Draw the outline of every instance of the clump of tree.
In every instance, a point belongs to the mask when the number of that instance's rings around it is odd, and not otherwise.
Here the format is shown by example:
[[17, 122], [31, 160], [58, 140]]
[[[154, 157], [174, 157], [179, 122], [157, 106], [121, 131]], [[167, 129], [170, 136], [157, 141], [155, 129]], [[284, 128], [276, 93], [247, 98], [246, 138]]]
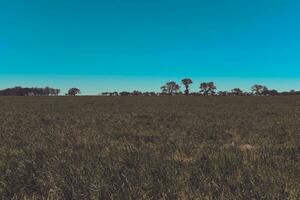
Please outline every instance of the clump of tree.
[[161, 91], [163, 95], [164, 94], [173, 95], [178, 94], [180, 87], [176, 82], [172, 81], [171, 81], [167, 83], [161, 87]]
[[135, 90], [130, 94], [133, 96], [142, 96], [143, 94], [141, 91]]
[[130, 92], [124, 91], [119, 93], [117, 92], [103, 92], [99, 95], [104, 96], [157, 96], [159, 95], [155, 92], [143, 92], [136, 90], [132, 91], [134, 92]]
[[146, 96], [157, 96], [159, 95], [155, 92], [143, 92], [143, 94], [141, 95]]
[[119, 93], [117, 92], [103, 92], [99, 95], [106, 96], [119, 96]]
[[216, 92], [214, 91], [217, 89], [214, 83], [215, 82], [203, 82], [202, 84], [201, 82], [199, 89], [200, 87], [200, 92], [201, 94], [206, 96], [207, 95], [215, 95]]
[[231, 90], [231, 94], [235, 96], [242, 96], [244, 94], [242, 90], [239, 88], [235, 88]]
[[9, 88], [5, 89], [0, 91], [0, 95], [3, 96], [56, 96], [60, 93], [60, 89], [51, 88], [51, 87], [40, 88], [34, 87], [30, 88], [26, 87], [25, 88], [21, 87], [17, 86], [19, 87]]
[[80, 89], [76, 88], [70, 88], [68, 91], [67, 95], [70, 96], [76, 96], [77, 94], [81, 94], [81, 93]]
[[270, 90], [265, 86], [257, 84], [256, 84], [252, 86], [251, 89], [254, 95], [262, 96], [266, 96], [279, 95], [280, 93], [276, 90], [272, 89], [274, 90]]
[[123, 91], [119, 93], [121, 97], [122, 96], [133, 96], [130, 94], [132, 93], [127, 91]]
[[291, 90], [288, 92], [282, 92], [281, 95], [300, 95], [300, 91]]
[[267, 93], [268, 89], [267, 87], [262, 85], [256, 84], [251, 87], [251, 92], [252, 90], [253, 94], [258, 95], [263, 95]]

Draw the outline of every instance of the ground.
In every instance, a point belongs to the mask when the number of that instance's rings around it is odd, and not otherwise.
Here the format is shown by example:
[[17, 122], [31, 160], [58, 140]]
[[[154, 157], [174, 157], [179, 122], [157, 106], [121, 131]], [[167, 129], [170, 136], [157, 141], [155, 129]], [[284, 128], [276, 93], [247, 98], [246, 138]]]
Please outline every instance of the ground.
[[4, 199], [157, 199], [287, 199], [295, 200], [300, 198], [300, 97], [295, 96], [277, 97], [189, 97], [180, 96], [176, 97], [0, 97], [0, 196]]

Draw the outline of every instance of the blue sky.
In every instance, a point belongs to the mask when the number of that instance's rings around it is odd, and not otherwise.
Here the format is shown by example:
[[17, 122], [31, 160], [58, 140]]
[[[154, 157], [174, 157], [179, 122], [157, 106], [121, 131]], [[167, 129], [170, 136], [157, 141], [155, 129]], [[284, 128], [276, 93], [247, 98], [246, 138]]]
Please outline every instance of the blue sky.
[[184, 77], [191, 77], [196, 81], [193, 87], [196, 91], [200, 81], [215, 81], [220, 89], [231, 89], [236, 86], [247, 90], [253, 83], [260, 83], [279, 90], [300, 89], [300, 1], [294, 0], [232, 0], [228, 1], [220, 0], [153, 0], [149, 1], [131, 0], [88, 0], [0, 0], [0, 88], [22, 85], [27, 86], [54, 86], [65, 90], [69, 87], [79, 86], [85, 94], [92, 94], [107, 90], [158, 90], [160, 85], [169, 80], [179, 80]]

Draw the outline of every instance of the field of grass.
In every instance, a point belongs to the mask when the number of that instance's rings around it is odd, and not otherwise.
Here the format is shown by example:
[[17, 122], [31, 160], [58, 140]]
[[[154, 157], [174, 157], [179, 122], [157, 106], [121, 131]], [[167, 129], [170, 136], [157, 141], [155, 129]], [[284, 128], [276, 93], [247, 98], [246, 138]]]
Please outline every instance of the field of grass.
[[300, 97], [190, 97], [179, 96], [175, 97], [0, 97], [0, 195], [2, 199], [124, 199], [171, 199], [276, 199], [281, 200], [285, 199], [296, 200], [300, 199]]

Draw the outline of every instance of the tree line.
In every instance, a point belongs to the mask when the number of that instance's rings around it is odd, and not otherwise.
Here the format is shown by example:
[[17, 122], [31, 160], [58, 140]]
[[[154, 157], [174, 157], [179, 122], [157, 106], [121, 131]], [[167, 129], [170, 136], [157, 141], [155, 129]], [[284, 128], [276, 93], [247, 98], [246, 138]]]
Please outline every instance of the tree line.
[[[214, 82], [203, 82], [199, 84], [199, 91], [195, 92], [190, 92], [190, 86], [194, 82], [189, 78], [185, 78], [181, 80], [181, 84], [184, 90], [182, 91], [180, 90], [181, 86], [174, 81], [167, 82], [167, 83], [160, 87], [161, 92], [143, 92], [136, 90], [132, 92], [125, 91], [121, 92], [104, 92], [98, 95], [105, 96], [154, 96], [175, 95], [198, 96], [262, 96], [285, 95], [300, 95], [300, 91], [292, 90], [288, 92], [279, 92], [274, 89], [268, 89], [268, 87], [262, 85], [256, 84], [251, 87], [251, 92], [244, 91], [239, 88], [234, 88], [229, 91], [217, 91], [217, 87]], [[32, 88], [15, 87], [13, 88], [8, 88], [0, 91], [0, 96], [58, 96], [61, 90], [49, 87], [41, 88], [34, 87]], [[76, 88], [70, 88], [65, 95], [68, 96], [75, 96], [81, 93], [80, 89]]]
[[[0, 96], [58, 96], [60, 93], [61, 91], [62, 90], [49, 87], [42, 88], [34, 87], [28, 88], [30, 87], [24, 87], [16, 86], [18, 87], [3, 89], [5, 90], [0, 90]], [[76, 88], [70, 88], [66, 94], [68, 96], [74, 96], [81, 93], [80, 89]]]
[[183, 91], [180, 90], [181, 86], [174, 81], [167, 82], [167, 83], [160, 87], [161, 92], [139, 92], [141, 91], [126, 92], [126, 91], [118, 93], [119, 92], [104, 92], [99, 95], [106, 96], [152, 96], [175, 95], [199, 96], [256, 96], [290, 95], [300, 95], [300, 91], [292, 90], [288, 92], [279, 92], [274, 89], [268, 89], [268, 87], [262, 85], [256, 84], [251, 87], [251, 92], [244, 91], [239, 88], [234, 88], [229, 91], [217, 91], [217, 87], [214, 82], [203, 82], [199, 84], [199, 92], [190, 92], [190, 86], [194, 82], [189, 78], [185, 78], [181, 80], [181, 84], [185, 90]]
[[3, 89], [5, 90], [0, 90], [0, 95], [3, 96], [55, 96], [59, 95], [60, 91], [60, 89], [51, 88], [51, 87], [40, 88], [34, 87], [30, 88], [26, 87], [25, 88], [21, 87], [18, 86], [18, 87]]

